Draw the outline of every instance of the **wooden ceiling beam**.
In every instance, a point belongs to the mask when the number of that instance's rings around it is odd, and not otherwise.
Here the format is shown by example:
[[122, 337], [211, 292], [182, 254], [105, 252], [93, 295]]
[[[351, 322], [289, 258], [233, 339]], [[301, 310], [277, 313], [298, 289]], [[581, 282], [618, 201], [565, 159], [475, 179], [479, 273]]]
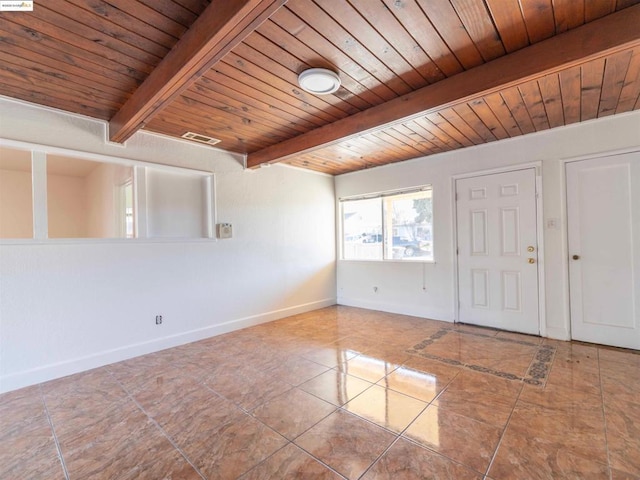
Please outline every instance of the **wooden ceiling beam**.
[[582, 26], [422, 88], [350, 116], [249, 154], [247, 160], [247, 167], [254, 168], [266, 163], [276, 163], [298, 155], [314, 151], [361, 135], [379, 130], [470, 101], [483, 96], [572, 67], [581, 63], [600, 58], [640, 45], [640, 5], [635, 5]]
[[115, 142], [123, 142], [141, 128], [174, 99], [178, 95], [190, 86], [226, 54], [242, 41], [288, 0], [213, 0], [166, 56], [112, 118], [109, 123], [109, 139]]

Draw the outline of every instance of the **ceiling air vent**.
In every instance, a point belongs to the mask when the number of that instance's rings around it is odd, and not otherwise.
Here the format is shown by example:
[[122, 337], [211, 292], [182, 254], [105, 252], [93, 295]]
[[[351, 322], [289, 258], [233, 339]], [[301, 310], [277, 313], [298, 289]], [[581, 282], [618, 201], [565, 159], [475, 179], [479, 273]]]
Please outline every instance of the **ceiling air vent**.
[[205, 135], [199, 134], [192, 132], [188, 132], [184, 134], [183, 133], [182, 138], [183, 138], [203, 143], [210, 145], [214, 145], [220, 142], [221, 140], [210, 137]]

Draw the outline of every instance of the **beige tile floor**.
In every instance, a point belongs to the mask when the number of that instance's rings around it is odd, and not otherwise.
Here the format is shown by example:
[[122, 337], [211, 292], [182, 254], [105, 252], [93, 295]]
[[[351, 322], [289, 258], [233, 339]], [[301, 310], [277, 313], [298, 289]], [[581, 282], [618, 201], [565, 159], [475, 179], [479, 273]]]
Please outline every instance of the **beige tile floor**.
[[0, 479], [356, 479], [640, 479], [640, 355], [634, 352], [526, 336], [345, 307], [331, 307], [122, 362], [0, 396]]

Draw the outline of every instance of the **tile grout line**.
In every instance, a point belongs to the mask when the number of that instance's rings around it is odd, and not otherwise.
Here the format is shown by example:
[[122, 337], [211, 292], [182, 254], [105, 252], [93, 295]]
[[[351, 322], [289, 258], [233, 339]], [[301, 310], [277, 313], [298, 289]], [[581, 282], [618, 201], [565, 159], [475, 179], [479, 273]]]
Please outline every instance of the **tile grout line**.
[[155, 419], [150, 416], [142, 406], [116, 377], [110, 370], [107, 370], [109, 374], [120, 387], [125, 392], [127, 396], [147, 418], [162, 434], [176, 450], [187, 462], [187, 463], [193, 467], [196, 472], [203, 480], [207, 480], [208, 479], [174, 441]]
[[63, 454], [61, 448], [58, 437], [56, 433], [52, 418], [51, 418], [43, 390], [42, 384], [39, 384], [39, 388], [41, 399], [43, 403], [47, 420], [50, 426], [56, 447], [56, 448], [61, 464], [66, 480], [70, 480], [70, 477]]
[[514, 413], [520, 399], [522, 392], [524, 391], [525, 385], [523, 382], [521, 388], [518, 394], [508, 418], [503, 429], [491, 459], [484, 474], [487, 478], [493, 465], [500, 447], [505, 436], [512, 417]]
[[[388, 431], [395, 434], [396, 438], [368, 467], [359, 478], [363, 478], [372, 467], [401, 439], [403, 439], [413, 444], [426, 449], [433, 453], [442, 457], [454, 463], [476, 471], [467, 465], [464, 464], [430, 448], [415, 441], [403, 435], [420, 416], [437, 400], [461, 372], [459, 371], [452, 378], [434, 398], [430, 401], [427, 404], [401, 432], [394, 432], [372, 422], [365, 418], [349, 412], [347, 412]], [[415, 398], [408, 395], [411, 398]]]
[[600, 350], [598, 347], [596, 350], [597, 355], [598, 367], [599, 380], [600, 388], [600, 397], [602, 405], [602, 410], [604, 425], [605, 445], [607, 456], [607, 464], [609, 472], [609, 479], [611, 480], [613, 477], [613, 468], [611, 462], [608, 438], [607, 418], [606, 411], [604, 396], [604, 391], [602, 375], [600, 363]]

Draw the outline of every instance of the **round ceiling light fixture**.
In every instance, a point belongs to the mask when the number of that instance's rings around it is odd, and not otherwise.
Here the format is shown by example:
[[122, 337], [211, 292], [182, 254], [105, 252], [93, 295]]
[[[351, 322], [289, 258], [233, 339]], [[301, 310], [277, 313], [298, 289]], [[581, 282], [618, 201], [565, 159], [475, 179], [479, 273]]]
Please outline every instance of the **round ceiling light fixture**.
[[298, 82], [301, 88], [310, 93], [318, 95], [331, 94], [338, 90], [341, 84], [338, 74], [330, 70], [322, 68], [311, 68], [300, 73], [298, 77]]

